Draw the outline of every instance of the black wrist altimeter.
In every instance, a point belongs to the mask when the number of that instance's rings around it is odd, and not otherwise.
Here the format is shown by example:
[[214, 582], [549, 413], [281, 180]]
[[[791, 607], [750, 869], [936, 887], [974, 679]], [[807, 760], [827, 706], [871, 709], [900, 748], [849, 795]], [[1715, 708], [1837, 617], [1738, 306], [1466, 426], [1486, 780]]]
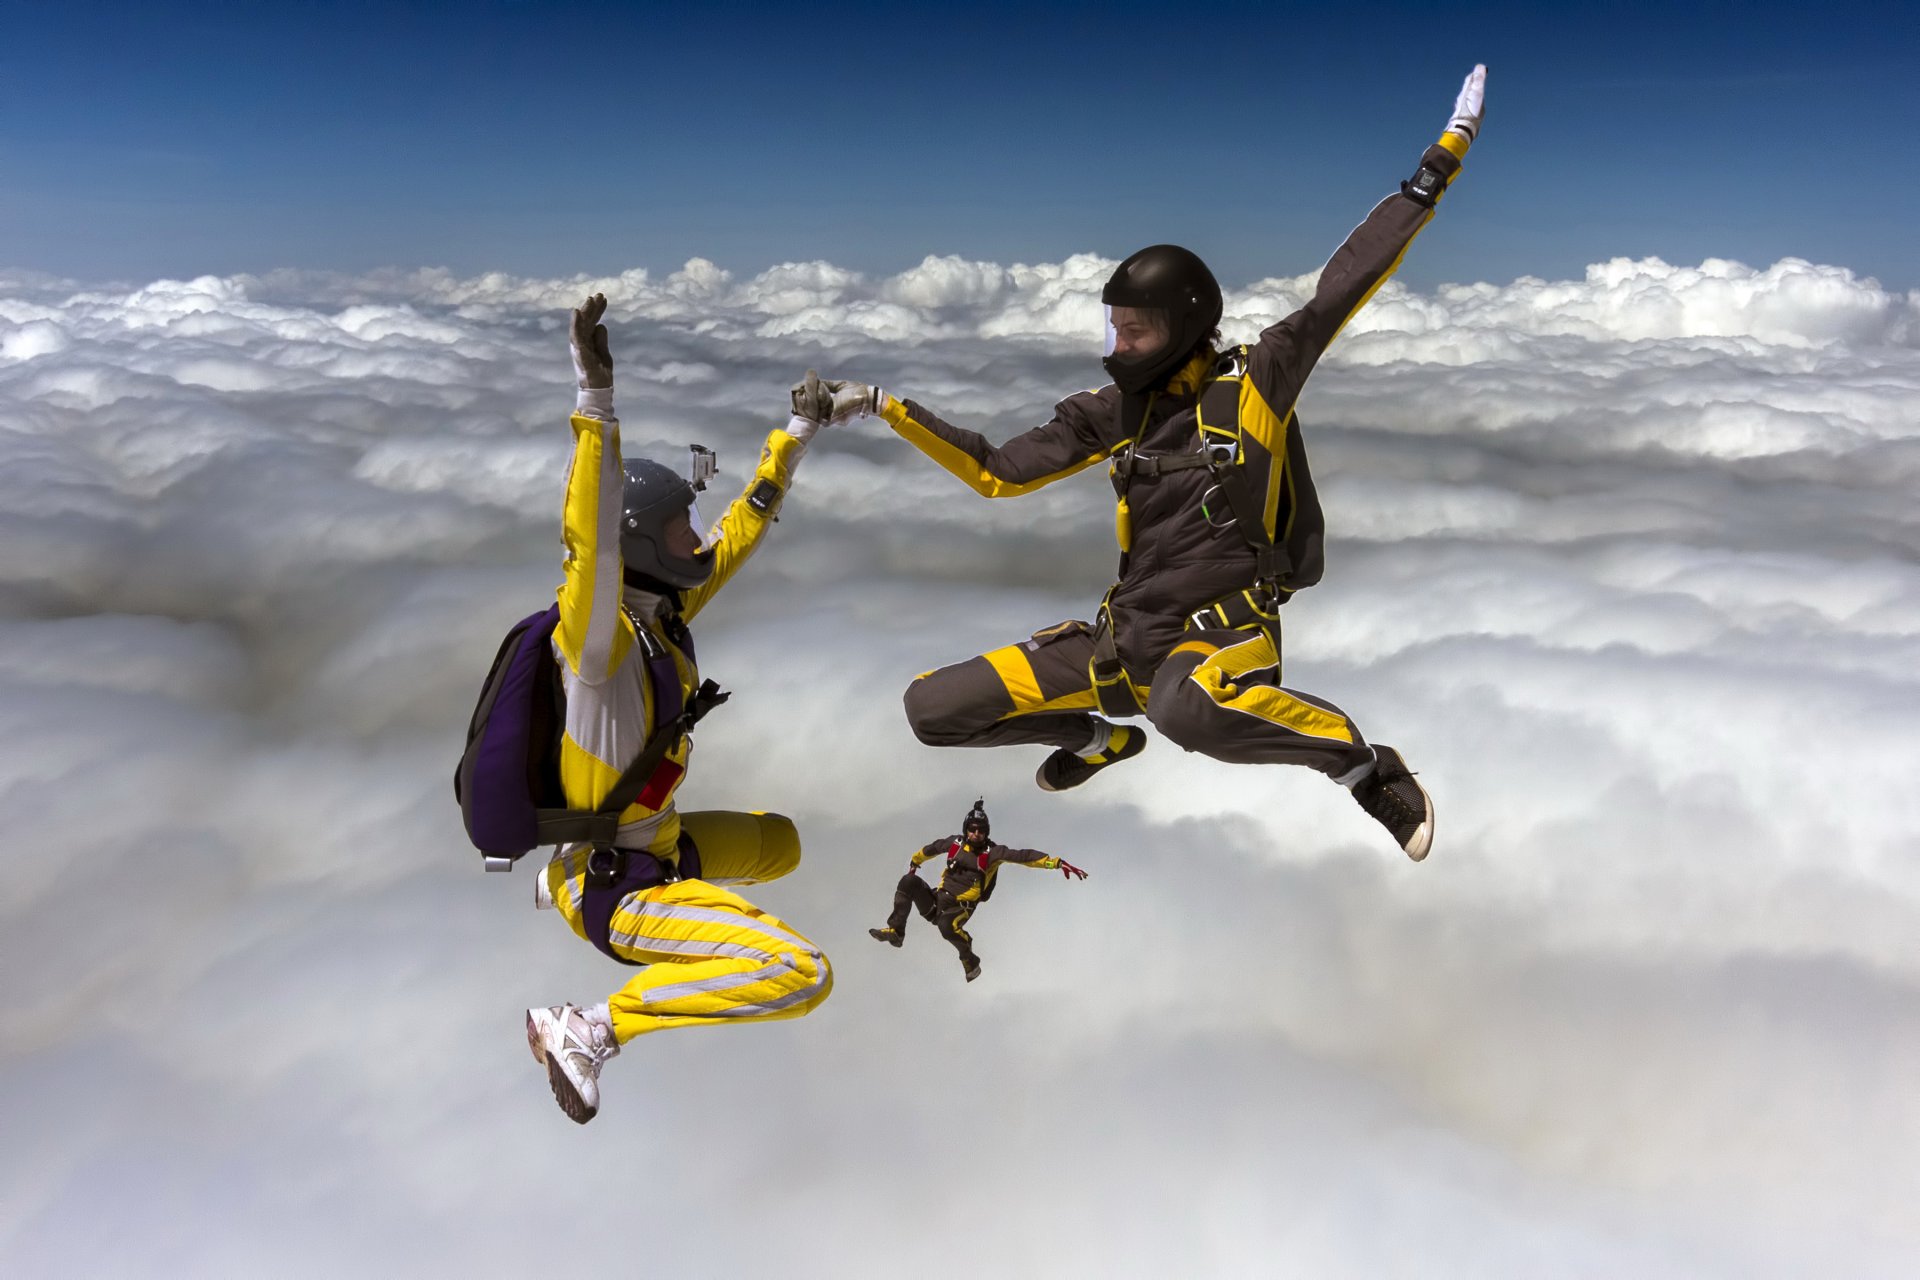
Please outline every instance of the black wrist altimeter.
[[1446, 187], [1446, 177], [1437, 169], [1423, 164], [1414, 177], [1401, 184], [1401, 190], [1404, 195], [1426, 208], [1432, 208]]

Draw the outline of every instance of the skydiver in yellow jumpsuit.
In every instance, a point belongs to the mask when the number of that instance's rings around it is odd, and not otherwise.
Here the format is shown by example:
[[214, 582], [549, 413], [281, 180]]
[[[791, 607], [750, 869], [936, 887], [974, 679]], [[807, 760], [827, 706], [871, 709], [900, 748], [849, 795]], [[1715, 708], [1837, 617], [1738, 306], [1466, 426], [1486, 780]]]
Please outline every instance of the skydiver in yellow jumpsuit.
[[[799, 864], [802, 849], [790, 819], [762, 812], [679, 812], [673, 795], [688, 769], [692, 740], [682, 734], [621, 818], [615, 849], [596, 858], [585, 845], [561, 851], [536, 886], [538, 905], [555, 907], [575, 932], [618, 961], [643, 967], [605, 1002], [585, 1007], [566, 1004], [527, 1010], [526, 1039], [565, 1114], [583, 1124], [599, 1110], [599, 1071], [631, 1039], [662, 1028], [802, 1016], [826, 999], [833, 983], [826, 957], [805, 936], [731, 890], [784, 876]], [[575, 448], [566, 483], [563, 522], [566, 555], [553, 648], [566, 701], [558, 771], [567, 806], [590, 810], [602, 803], [653, 732], [695, 702], [702, 686], [687, 625], [746, 562], [769, 529], [818, 421], [796, 416], [768, 436], [752, 479], [706, 541], [697, 530], [693, 486], [665, 465], [643, 459], [622, 460], [602, 295], [594, 295], [573, 313], [571, 341], [580, 390], [571, 422]]]

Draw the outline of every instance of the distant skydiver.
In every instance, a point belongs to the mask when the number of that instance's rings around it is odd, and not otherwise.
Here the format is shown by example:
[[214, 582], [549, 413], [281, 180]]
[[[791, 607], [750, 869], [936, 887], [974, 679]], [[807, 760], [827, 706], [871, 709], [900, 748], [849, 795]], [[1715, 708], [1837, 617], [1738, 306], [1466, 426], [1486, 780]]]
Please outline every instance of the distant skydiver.
[[[898, 948], [902, 945], [910, 908], [919, 911], [959, 953], [966, 982], [979, 977], [980, 964], [964, 926], [978, 906], [992, 896], [999, 869], [1008, 863], [1062, 871], [1064, 877], [1085, 879], [1087, 873], [1061, 859], [1032, 850], [1017, 850], [990, 841], [990, 826], [983, 799], [976, 802], [963, 821], [961, 834], [935, 839], [910, 856], [910, 869], [897, 884], [892, 909], [885, 926], [869, 930], [869, 936]], [[945, 862], [938, 890], [930, 888], [917, 873], [926, 860], [944, 856]]]
[[527, 1010], [526, 1033], [533, 1056], [546, 1067], [555, 1098], [568, 1116], [583, 1124], [597, 1112], [600, 1068], [634, 1037], [663, 1028], [802, 1016], [825, 1000], [833, 984], [827, 960], [813, 942], [728, 889], [778, 878], [796, 869], [802, 849], [789, 819], [764, 812], [677, 812], [673, 796], [688, 767], [691, 742], [675, 723], [711, 699], [716, 686], [701, 683], [688, 624], [736, 573], [768, 532], [819, 419], [794, 418], [768, 435], [754, 476], [706, 541], [698, 530], [693, 485], [665, 465], [645, 459], [622, 460], [602, 295], [594, 295], [573, 313], [571, 339], [579, 385], [563, 519], [567, 555], [552, 648], [565, 697], [557, 772], [566, 803], [579, 810], [601, 806], [662, 724], [672, 742], [631, 804], [623, 807], [613, 849], [574, 846], [553, 859], [536, 886], [539, 906], [556, 906], [574, 931], [619, 962], [645, 967], [605, 1002], [584, 1008], [568, 1004]]
[[1463, 85], [1447, 127], [1411, 178], [1374, 208], [1324, 267], [1313, 298], [1246, 346], [1217, 351], [1223, 297], [1213, 275], [1197, 256], [1173, 245], [1152, 245], [1123, 261], [1105, 284], [1108, 386], [1059, 401], [1051, 420], [1000, 446], [874, 386], [829, 380], [833, 422], [870, 413], [985, 497], [1017, 497], [1107, 460], [1117, 497], [1118, 580], [1100, 604], [1094, 624], [1071, 620], [1038, 631], [1022, 642], [922, 675], [905, 692], [906, 715], [921, 742], [941, 746], [1049, 745], [1056, 748], [1037, 772], [1042, 789], [1062, 791], [1145, 749], [1146, 731], [1101, 717], [1145, 715], [1162, 734], [1185, 749], [1230, 762], [1306, 764], [1341, 782], [1416, 862], [1428, 853], [1435, 823], [1431, 801], [1394, 747], [1369, 744], [1346, 714], [1327, 700], [1281, 686], [1280, 605], [1322, 576], [1324, 526], [1293, 408], [1305, 380], [1334, 337], [1393, 271], [1459, 169], [1483, 116], [1485, 68], [1477, 65]]

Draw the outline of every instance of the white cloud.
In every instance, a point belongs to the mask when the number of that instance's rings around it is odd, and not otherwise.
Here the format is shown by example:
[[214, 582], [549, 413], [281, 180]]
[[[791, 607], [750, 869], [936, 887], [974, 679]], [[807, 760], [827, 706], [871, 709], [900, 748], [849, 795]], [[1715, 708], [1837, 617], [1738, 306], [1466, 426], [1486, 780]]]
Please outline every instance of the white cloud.
[[[482, 877], [459, 833], [448, 780], [473, 693], [501, 630], [552, 590], [569, 392], [563, 320], [584, 292], [607, 292], [627, 445], [670, 457], [702, 439], [737, 480], [803, 369], [874, 380], [1001, 438], [1098, 377], [1099, 288], [1111, 261], [1008, 265], [936, 257], [889, 279], [803, 262], [742, 279], [703, 259], [663, 278], [275, 274], [109, 288], [0, 273], [0, 973], [0, 1271], [117, 1274], [462, 1274], [534, 1267], [563, 1239], [574, 1263], [676, 1273], [755, 1265], [773, 1237], [791, 1274], [1287, 1274], [1902, 1275], [1920, 1261], [1907, 1190], [1920, 1175], [1920, 864], [1913, 859], [1920, 722], [1920, 359], [1913, 298], [1812, 263], [1599, 263], [1582, 280], [1382, 289], [1316, 375], [1300, 408], [1331, 526], [1329, 579], [1288, 608], [1288, 672], [1409, 753], [1441, 806], [1434, 858], [1409, 866], [1344, 795], [1308, 773], [1226, 766], [1157, 743], [1137, 764], [1065, 797], [1031, 788], [1038, 751], [934, 752], [911, 741], [897, 699], [910, 676], [1092, 608], [1112, 569], [1111, 498], [1093, 474], [1015, 503], [984, 504], [872, 423], [823, 435], [765, 552], [702, 625], [702, 660], [739, 695], [702, 730], [688, 803], [792, 812], [810, 849], [801, 874], [752, 895], [826, 945], [840, 974], [835, 998], [803, 1022], [637, 1042], [608, 1068], [606, 1113], [583, 1133], [556, 1114], [516, 1028], [522, 1004], [603, 994], [620, 975], [527, 903], [529, 876]], [[1073, 856], [1094, 878], [1014, 877], [976, 923], [988, 976], [969, 988], [930, 931], [897, 954], [868, 942], [904, 856], [985, 790], [1004, 836]], [[1246, 339], [1310, 295], [1311, 273], [1229, 290], [1225, 330]], [[638, 1188], [636, 1232], [573, 1231], [585, 1188]]]

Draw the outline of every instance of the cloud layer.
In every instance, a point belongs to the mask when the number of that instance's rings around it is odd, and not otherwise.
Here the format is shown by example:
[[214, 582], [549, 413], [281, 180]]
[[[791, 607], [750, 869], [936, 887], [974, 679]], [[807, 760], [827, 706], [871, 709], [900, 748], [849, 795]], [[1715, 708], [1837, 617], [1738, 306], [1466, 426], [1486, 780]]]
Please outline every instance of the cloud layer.
[[[473, 692], [502, 629], [552, 590], [567, 432], [566, 307], [607, 291], [627, 448], [671, 459], [703, 440], [737, 479], [803, 369], [878, 381], [1000, 438], [1044, 419], [1054, 399], [1096, 380], [1101, 258], [1012, 267], [939, 257], [885, 280], [808, 262], [741, 279], [699, 259], [665, 279], [280, 273], [110, 289], [0, 275], [0, 973], [0, 1272], [109, 1274], [498, 1274], [553, 1258], [659, 1274], [717, 1274], [780, 1253], [794, 1275], [1668, 1275], [1911, 1274], [1920, 1256], [1907, 1190], [1920, 1180], [1920, 871], [1910, 833], [1920, 827], [1919, 302], [1830, 266], [1610, 261], [1577, 280], [1382, 289], [1317, 373], [1300, 408], [1330, 524], [1329, 579], [1288, 608], [1289, 682], [1334, 698], [1421, 769], [1441, 813], [1434, 858], [1407, 865], [1345, 795], [1312, 774], [1221, 765], [1164, 744], [1081, 792], [1048, 798], [1028, 782], [1038, 751], [934, 752], [912, 742], [896, 700], [911, 675], [1092, 609], [1113, 565], [1109, 490], [1091, 473], [1015, 503], [984, 504], [871, 423], [823, 435], [767, 548], [703, 625], [703, 661], [740, 696], [703, 729], [688, 804], [790, 812], [809, 848], [800, 874], [751, 895], [824, 944], [840, 974], [834, 999], [803, 1022], [639, 1041], [608, 1068], [606, 1114], [579, 1132], [556, 1113], [517, 1033], [522, 1005], [601, 997], [620, 975], [528, 903], [530, 876], [482, 877], [461, 838], [447, 782]], [[987, 978], [969, 987], [930, 930], [899, 954], [868, 943], [906, 849], [945, 831], [981, 790], [1007, 839], [1065, 853], [1095, 873], [1084, 885], [1016, 873], [976, 923]], [[1308, 296], [1311, 273], [1229, 291], [1227, 335], [1245, 340]]]

